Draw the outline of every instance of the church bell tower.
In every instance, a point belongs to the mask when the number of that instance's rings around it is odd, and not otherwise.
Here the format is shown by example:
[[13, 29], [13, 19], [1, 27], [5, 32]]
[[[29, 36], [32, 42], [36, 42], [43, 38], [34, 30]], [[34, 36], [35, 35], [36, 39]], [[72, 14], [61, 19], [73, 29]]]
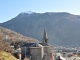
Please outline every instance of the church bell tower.
[[44, 34], [42, 40], [43, 43], [48, 43], [48, 38], [46, 30], [44, 28]]

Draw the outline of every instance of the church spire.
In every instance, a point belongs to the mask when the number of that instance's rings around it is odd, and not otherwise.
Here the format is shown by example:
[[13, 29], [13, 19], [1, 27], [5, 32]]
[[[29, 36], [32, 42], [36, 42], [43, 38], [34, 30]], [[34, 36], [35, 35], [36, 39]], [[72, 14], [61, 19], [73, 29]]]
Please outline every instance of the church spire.
[[44, 28], [44, 33], [42, 41], [44, 42], [42, 43], [48, 43], [48, 38], [46, 30]]

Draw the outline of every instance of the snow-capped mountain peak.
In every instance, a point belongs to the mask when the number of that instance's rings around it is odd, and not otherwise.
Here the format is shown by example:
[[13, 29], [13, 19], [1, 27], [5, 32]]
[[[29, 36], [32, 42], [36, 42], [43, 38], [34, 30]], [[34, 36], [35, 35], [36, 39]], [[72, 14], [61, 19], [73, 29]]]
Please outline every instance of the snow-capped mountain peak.
[[35, 12], [29, 11], [26, 12], [29, 14], [31, 14]]

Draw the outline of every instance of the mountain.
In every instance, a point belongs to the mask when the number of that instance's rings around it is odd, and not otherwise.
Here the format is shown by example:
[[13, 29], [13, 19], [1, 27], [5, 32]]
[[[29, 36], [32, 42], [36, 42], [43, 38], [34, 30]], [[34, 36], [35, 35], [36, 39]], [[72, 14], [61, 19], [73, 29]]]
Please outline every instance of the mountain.
[[48, 40], [50, 44], [57, 45], [69, 46], [74, 45], [74, 46], [79, 45], [80, 45], [79, 41], [80, 43], [80, 16], [78, 15], [71, 14], [66, 12], [52, 12], [38, 13], [34, 13], [36, 12], [32, 13], [31, 11], [31, 14], [24, 12], [25, 13], [21, 13], [17, 16], [6, 22], [0, 24], [0, 26], [7, 28], [22, 34], [26, 36], [34, 38], [40, 40], [38, 41], [42, 41], [43, 34], [44, 28], [45, 28], [48, 34], [49, 38], [49, 40]]
[[19, 41], [32, 42], [40, 42], [37, 40], [29, 37], [23, 36], [23, 35], [18, 33], [6, 28], [0, 27], [0, 35], [4, 37], [3, 38], [7, 40], [18, 41]]
[[[28, 14], [33, 14], [35, 12], [30, 11], [27, 11]], [[24, 11], [24, 13], [25, 13], [25, 12]]]

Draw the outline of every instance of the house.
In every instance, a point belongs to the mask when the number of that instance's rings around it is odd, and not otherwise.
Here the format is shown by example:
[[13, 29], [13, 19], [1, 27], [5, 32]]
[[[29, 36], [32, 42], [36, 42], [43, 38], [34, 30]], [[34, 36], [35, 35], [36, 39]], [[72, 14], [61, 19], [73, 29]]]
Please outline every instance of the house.
[[55, 60], [67, 60], [65, 58], [61, 56], [57, 56]]

